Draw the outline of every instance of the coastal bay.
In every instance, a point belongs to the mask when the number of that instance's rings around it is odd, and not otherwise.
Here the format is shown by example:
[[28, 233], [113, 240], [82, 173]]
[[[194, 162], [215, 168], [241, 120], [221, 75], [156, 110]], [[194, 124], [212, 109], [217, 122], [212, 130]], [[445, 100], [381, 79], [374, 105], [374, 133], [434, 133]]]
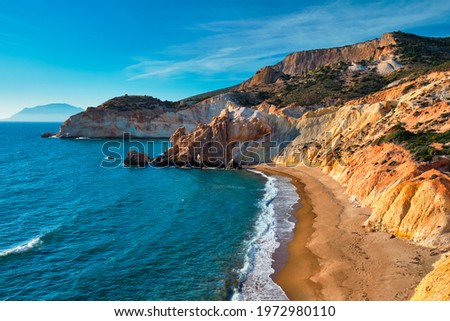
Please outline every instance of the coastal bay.
[[[98, 300], [106, 301], [149, 300], [229, 300], [238, 284], [250, 241], [254, 238], [255, 223], [260, 216], [267, 180], [259, 174], [246, 171], [195, 170], [146, 168], [102, 167], [104, 159], [100, 149], [106, 141], [94, 139], [41, 139], [39, 133], [56, 130], [59, 123], [20, 123], [0, 122], [0, 133], [4, 139], [0, 149], [0, 183], [1, 187], [0, 208], [2, 219], [0, 226], [0, 300], [28, 301], [35, 300], [81, 301]], [[153, 141], [155, 149], [145, 150], [151, 156], [158, 151], [159, 141]]]
[[3, 193], [0, 202], [3, 223], [0, 227], [0, 298], [7, 300], [244, 300], [265, 301], [312, 300], [450, 300], [450, 82], [450, 37], [432, 38], [396, 31], [384, 33], [378, 38], [344, 46], [294, 51], [275, 64], [267, 65], [239, 84], [188, 97], [180, 95], [166, 100], [133, 91], [70, 116], [64, 123], [0, 123], [0, 132], [4, 138], [0, 150], [0, 174]]
[[342, 186], [319, 169], [305, 166], [288, 167], [265, 165], [260, 165], [257, 169], [271, 175], [289, 175], [296, 186], [301, 200], [301, 206], [294, 214], [297, 220], [293, 238], [288, 247], [288, 256], [285, 264], [274, 276], [276, 282], [282, 287], [289, 299], [294, 300], [407, 300], [411, 297], [416, 286], [425, 275], [432, 270], [432, 265], [439, 257], [432, 254], [430, 249], [413, 244], [409, 241], [396, 238], [385, 232], [368, 232], [361, 226], [370, 214], [370, 210], [350, 201], [350, 195], [346, 195]]

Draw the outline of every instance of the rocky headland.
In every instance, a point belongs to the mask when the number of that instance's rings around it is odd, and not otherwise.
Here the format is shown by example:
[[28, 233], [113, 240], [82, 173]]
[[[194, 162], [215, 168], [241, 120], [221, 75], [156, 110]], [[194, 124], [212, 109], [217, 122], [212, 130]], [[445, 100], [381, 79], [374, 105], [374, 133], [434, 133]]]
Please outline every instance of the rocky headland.
[[63, 138], [86, 137], [121, 137], [125, 132], [134, 137], [170, 137], [172, 146], [161, 155], [152, 160], [153, 166], [214, 167], [232, 168], [261, 163], [274, 163], [287, 167], [306, 165], [327, 174], [342, 185], [356, 206], [371, 209], [369, 216], [360, 222], [365, 232], [386, 231], [393, 237], [429, 249], [435, 258], [444, 255], [433, 271], [421, 281], [412, 299], [425, 300], [450, 299], [450, 277], [448, 273], [450, 238], [450, 38], [428, 38], [397, 32], [384, 34], [381, 38], [344, 47], [303, 51], [291, 54], [277, 64], [263, 68], [247, 81], [224, 92], [202, 95], [178, 102], [164, 102], [149, 96], [127, 96], [115, 98], [97, 107], [71, 117], [62, 125], [57, 136]]
[[76, 138], [80, 137], [99, 138], [121, 138], [125, 132], [136, 138], [169, 138], [179, 127], [183, 126], [189, 130], [195, 129], [198, 123], [208, 123], [223, 110], [232, 99], [231, 95], [224, 94], [208, 98], [191, 106], [173, 102], [164, 101], [148, 96], [124, 96], [114, 98], [95, 108], [90, 106], [85, 112], [72, 116], [63, 123], [57, 136], [61, 138]]

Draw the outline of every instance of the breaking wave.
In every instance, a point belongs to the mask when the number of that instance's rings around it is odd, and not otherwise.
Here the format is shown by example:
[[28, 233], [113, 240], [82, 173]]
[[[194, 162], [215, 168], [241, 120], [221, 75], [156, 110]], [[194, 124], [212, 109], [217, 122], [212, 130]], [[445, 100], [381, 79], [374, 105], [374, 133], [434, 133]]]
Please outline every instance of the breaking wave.
[[42, 244], [42, 242], [41, 237], [36, 237], [24, 244], [18, 245], [2, 251], [0, 253], [0, 257], [4, 257], [13, 254], [17, 254], [26, 252]]
[[267, 179], [265, 187], [265, 194], [259, 205], [261, 209], [260, 214], [256, 222], [253, 238], [246, 243], [247, 251], [245, 258], [244, 265], [240, 271], [241, 278], [238, 289], [237, 288], [231, 300], [286, 300], [288, 299], [281, 287], [272, 280], [271, 275], [275, 272], [272, 266], [273, 261], [272, 257], [276, 249], [280, 246], [280, 242], [287, 242], [292, 238], [292, 234], [295, 224], [289, 220], [291, 216], [293, 205], [296, 204], [299, 198], [295, 188], [290, 182], [290, 178], [269, 176], [257, 171], [250, 170], [263, 176]]

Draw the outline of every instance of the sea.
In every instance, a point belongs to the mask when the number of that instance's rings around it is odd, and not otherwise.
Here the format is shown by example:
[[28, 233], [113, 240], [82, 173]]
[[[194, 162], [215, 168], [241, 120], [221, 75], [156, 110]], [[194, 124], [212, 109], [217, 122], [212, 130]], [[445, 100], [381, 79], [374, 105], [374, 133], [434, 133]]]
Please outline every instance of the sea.
[[[283, 291], [273, 280], [273, 253], [286, 245], [292, 237], [294, 226], [292, 210], [299, 200], [294, 187], [286, 177], [270, 176], [251, 170], [210, 170], [167, 168], [126, 168], [122, 166], [108, 166], [110, 160], [105, 153], [105, 146], [113, 146], [122, 157], [126, 151], [123, 142], [92, 139], [74, 139], [40, 138], [43, 132], [57, 132], [60, 123], [20, 123], [0, 122], [0, 300], [99, 300], [132, 301], [187, 300], [287, 300]], [[151, 156], [157, 156], [167, 146], [167, 142], [156, 140], [150, 143], [141, 141]]]

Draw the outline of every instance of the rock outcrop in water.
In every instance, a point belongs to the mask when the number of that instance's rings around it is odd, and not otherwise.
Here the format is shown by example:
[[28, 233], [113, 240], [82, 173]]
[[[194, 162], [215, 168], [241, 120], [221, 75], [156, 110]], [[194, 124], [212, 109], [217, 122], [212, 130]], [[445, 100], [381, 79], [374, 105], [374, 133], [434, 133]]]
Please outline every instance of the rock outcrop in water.
[[276, 147], [287, 141], [291, 141], [294, 137], [298, 135], [298, 131], [292, 125], [293, 118], [280, 117], [279, 114], [271, 112], [270, 106], [262, 105], [257, 109], [247, 108], [230, 103], [225, 109], [208, 124], [199, 124], [195, 130], [188, 133], [184, 127], [179, 128], [171, 137], [172, 147], [167, 150], [164, 155], [153, 160], [153, 166], [165, 166], [172, 165], [186, 167], [206, 167], [235, 168], [243, 165], [266, 162], [278, 151]]
[[56, 136], [56, 133], [50, 132], [46, 132], [42, 134], [41, 137], [42, 138], [48, 138]]
[[148, 166], [149, 162], [149, 157], [143, 152], [138, 152], [134, 150], [130, 150], [132, 151], [129, 151], [127, 156], [125, 160], [124, 161], [124, 166], [127, 167], [133, 166], [137, 167], [141, 167], [143, 168]]

